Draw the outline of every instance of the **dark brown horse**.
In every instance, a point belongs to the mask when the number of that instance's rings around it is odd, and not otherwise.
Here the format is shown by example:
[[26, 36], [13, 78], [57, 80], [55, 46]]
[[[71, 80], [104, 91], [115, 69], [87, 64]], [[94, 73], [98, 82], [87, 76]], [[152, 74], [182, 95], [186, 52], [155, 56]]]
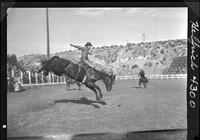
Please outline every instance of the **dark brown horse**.
[[44, 73], [44, 75], [48, 75], [49, 72], [52, 72], [57, 75], [60, 76], [63, 74], [65, 74], [76, 81], [77, 81], [84, 84], [84, 85], [90, 89], [95, 93], [97, 101], [104, 104], [106, 103], [102, 100], [102, 98], [103, 97], [100, 87], [95, 84], [96, 81], [101, 80], [102, 80], [105, 85], [107, 91], [111, 91], [113, 85], [115, 81], [115, 75], [109, 75], [105, 73], [94, 69], [89, 67], [90, 68], [87, 68], [82, 65], [76, 64], [68, 60], [61, 58], [57, 56], [55, 56], [50, 59], [45, 61], [41, 61], [41, 65], [42, 65], [38, 72], [40, 73], [42, 70]]

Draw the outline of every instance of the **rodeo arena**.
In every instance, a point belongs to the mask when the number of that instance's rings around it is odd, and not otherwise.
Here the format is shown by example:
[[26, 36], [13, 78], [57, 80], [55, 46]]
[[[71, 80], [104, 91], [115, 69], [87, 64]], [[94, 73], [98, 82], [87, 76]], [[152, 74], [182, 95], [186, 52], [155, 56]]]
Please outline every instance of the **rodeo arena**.
[[187, 75], [181, 71], [171, 74], [164, 74], [146, 75], [148, 82], [146, 87], [139, 86], [139, 75], [126, 75], [122, 76], [116, 75], [112, 90], [107, 90], [104, 82], [98, 80], [96, 83], [100, 88], [102, 93], [102, 97], [99, 95], [101, 99], [99, 101], [97, 95], [95, 99], [94, 91], [87, 87], [87, 85], [83, 83], [77, 82], [65, 75], [59, 76], [52, 72], [50, 72], [45, 76], [43, 72], [39, 73], [35, 70], [27, 70], [23, 71], [13, 68], [8, 71], [8, 84], [7, 88], [8, 92], [7, 96], [8, 122], [7, 133], [10, 138], [20, 139], [24, 136], [28, 136], [39, 139], [64, 139], [68, 140], [85, 139], [104, 139], [108, 140], [121, 139], [176, 139], [182, 138], [186, 140], [186, 81]]
[[[44, 140], [164, 140], [186, 140], [187, 136], [187, 102], [186, 98], [187, 80], [187, 39], [177, 39], [152, 42], [128, 43], [125, 45], [118, 45], [98, 47], [92, 47], [91, 41], [82, 46], [67, 43], [68, 47], [75, 48], [75, 51], [67, 51], [60, 53], [51, 53], [44, 54], [45, 58], [40, 61], [34, 60], [35, 67], [31, 68], [14, 66], [7, 63], [7, 137], [11, 140], [31, 139]], [[20, 59], [21, 64], [26, 64], [27, 66], [33, 62], [32, 60], [36, 55], [32, 54]], [[77, 63], [70, 61], [72, 57], [78, 59]], [[88, 58], [89, 48], [91, 57]], [[29, 61], [29, 56], [33, 56]]]

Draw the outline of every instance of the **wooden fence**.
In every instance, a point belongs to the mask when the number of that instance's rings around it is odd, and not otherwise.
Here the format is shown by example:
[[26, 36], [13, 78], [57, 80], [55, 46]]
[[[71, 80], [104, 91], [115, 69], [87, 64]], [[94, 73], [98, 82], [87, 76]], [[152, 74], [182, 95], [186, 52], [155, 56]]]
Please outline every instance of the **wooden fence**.
[[[149, 79], [178, 79], [187, 78], [187, 74], [170, 74], [166, 75], [160, 74], [156, 74], [158, 75], [147, 75], [145, 76]], [[130, 76], [117, 76], [116, 79], [122, 80], [133, 79], [138, 80], [139, 78], [139, 76], [137, 75], [132, 75]]]
[[51, 73], [49, 73], [49, 75], [45, 77], [43, 74], [44, 73], [35, 73], [28, 71], [24, 72], [20, 71], [20, 74], [15, 74], [14, 70], [13, 72], [12, 70], [11, 77], [15, 78], [13, 79], [19, 81], [20, 81], [22, 86], [29, 86], [40, 85], [44, 85], [61, 84], [65, 84], [65, 77], [63, 76], [56, 76], [55, 74]]

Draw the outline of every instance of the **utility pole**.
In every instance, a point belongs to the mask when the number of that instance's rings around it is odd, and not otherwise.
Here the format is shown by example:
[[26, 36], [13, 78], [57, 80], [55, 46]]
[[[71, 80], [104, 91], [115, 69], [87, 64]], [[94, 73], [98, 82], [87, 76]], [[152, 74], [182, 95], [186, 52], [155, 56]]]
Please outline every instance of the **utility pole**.
[[143, 33], [142, 36], [142, 40], [145, 44], [145, 33]]
[[47, 59], [51, 58], [50, 57], [50, 53], [49, 40], [49, 21], [48, 8], [46, 8], [46, 22], [47, 26], [46, 24], [47, 30]]
[[[47, 59], [50, 59], [50, 52], [49, 39], [49, 21], [48, 8], [46, 8], [46, 22], [47, 26], [46, 24], [47, 30], [46, 28], [47, 32]], [[48, 78], [48, 82], [51, 83], [51, 73], [49, 73]]]

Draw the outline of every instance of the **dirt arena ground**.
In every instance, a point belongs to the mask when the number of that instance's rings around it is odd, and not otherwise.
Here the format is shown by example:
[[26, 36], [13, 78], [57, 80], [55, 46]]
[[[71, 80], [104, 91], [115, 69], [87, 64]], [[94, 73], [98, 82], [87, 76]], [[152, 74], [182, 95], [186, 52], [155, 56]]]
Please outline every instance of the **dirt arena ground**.
[[104, 96], [103, 99], [107, 104], [103, 105], [96, 102], [94, 93], [85, 87], [83, 86], [81, 91], [77, 90], [76, 84], [71, 86], [72, 90], [66, 91], [65, 85], [55, 85], [51, 86], [35, 87], [19, 93], [12, 92], [7, 94], [7, 137], [26, 136], [41, 136], [59, 134], [73, 134], [96, 133], [123, 133], [135, 131], [173, 129], [186, 129], [187, 127], [186, 89], [186, 79], [175, 79], [173, 80], [151, 80], [146, 89], [138, 88], [138, 81], [134, 80], [117, 80], [111, 92], [105, 91], [105, 86], [100, 82], [96, 83], [101, 87]]

